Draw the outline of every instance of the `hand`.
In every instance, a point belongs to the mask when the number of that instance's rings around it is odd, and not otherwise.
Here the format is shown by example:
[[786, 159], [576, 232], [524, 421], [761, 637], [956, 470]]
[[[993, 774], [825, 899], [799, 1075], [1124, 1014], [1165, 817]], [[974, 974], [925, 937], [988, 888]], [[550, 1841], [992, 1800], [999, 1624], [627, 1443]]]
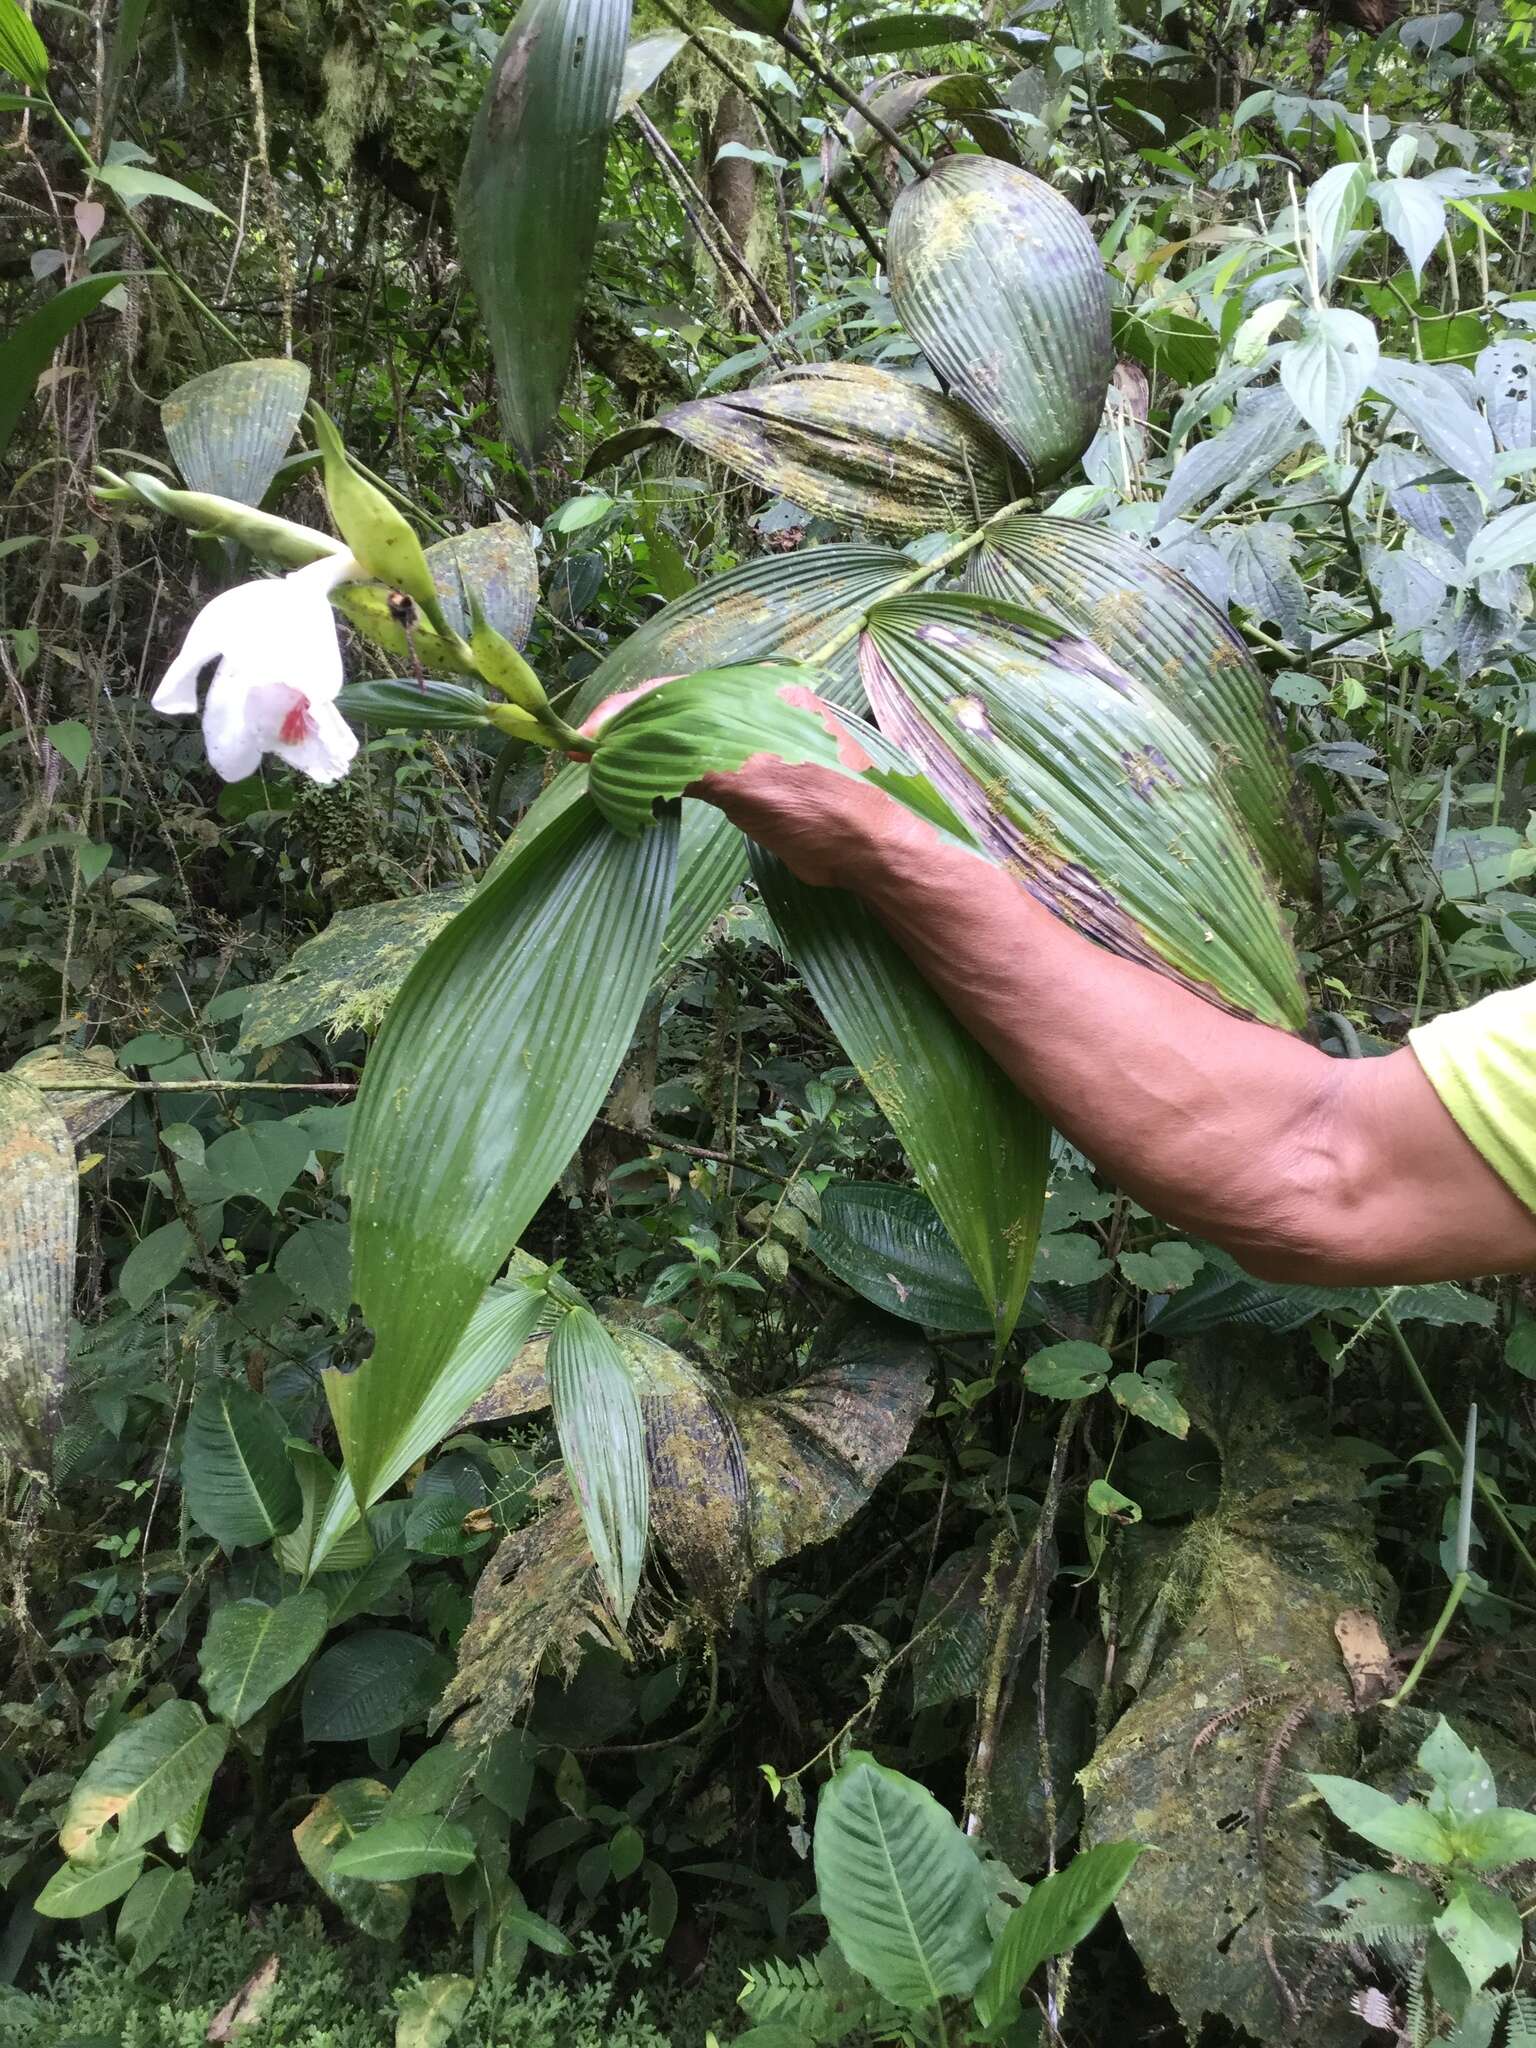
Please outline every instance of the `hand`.
[[[751, 838], [784, 861], [801, 881], [811, 885], [854, 887], [878, 860], [878, 846], [905, 819], [918, 824], [898, 803], [877, 788], [819, 765], [791, 764], [767, 753], [751, 757], [737, 771], [706, 775], [690, 786], [687, 794], [714, 804]], [[621, 709], [673, 677], [661, 676], [605, 699], [582, 724], [580, 731], [592, 737]], [[830, 709], [820, 707], [830, 722], [836, 722]], [[858, 745], [848, 734], [849, 747]]]

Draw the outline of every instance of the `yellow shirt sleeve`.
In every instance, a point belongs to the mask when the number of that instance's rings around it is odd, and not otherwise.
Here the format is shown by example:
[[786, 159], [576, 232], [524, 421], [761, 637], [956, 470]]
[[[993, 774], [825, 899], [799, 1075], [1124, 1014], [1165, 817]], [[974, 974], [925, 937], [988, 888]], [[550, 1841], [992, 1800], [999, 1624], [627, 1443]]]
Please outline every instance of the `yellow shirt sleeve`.
[[1536, 1211], [1536, 982], [1483, 999], [1464, 1011], [1446, 1013], [1409, 1034], [1409, 1044], [1441, 1101], [1470, 1142], [1529, 1209]]

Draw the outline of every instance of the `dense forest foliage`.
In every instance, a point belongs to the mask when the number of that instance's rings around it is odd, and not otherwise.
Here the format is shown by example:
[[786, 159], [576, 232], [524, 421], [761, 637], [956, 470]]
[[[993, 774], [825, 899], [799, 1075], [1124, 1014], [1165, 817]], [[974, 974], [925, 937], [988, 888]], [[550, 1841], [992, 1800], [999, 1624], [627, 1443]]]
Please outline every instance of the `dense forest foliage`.
[[[798, 2048], [817, 2043], [1536, 2043], [1523, 1923], [1536, 1901], [1536, 1300], [1525, 1283], [1356, 1289], [1264, 1282], [1138, 1207], [1024, 1104], [852, 898], [804, 886], [685, 789], [762, 750], [871, 778], [1119, 952], [1351, 1060], [1533, 972], [1536, 7], [1528, 0], [1160, 0], [720, 0], [133, 0], [0, 0], [0, 590], [0, 957], [0, 2043], [127, 2048], [251, 2039], [297, 2048]], [[672, 676], [607, 726], [589, 763], [577, 729], [613, 693]]]

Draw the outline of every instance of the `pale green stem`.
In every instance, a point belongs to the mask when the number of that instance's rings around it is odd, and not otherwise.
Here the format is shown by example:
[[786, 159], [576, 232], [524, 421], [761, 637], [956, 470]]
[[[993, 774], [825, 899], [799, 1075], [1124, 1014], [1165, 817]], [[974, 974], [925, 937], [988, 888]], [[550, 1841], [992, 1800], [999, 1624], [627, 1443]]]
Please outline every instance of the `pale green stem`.
[[[1021, 512], [1029, 501], [1021, 499], [1007, 504], [977, 528], [915, 568], [911, 573], [899, 579], [884, 592], [879, 601], [883, 603], [927, 581], [970, 553], [981, 544], [989, 530], [999, 523]], [[867, 614], [862, 614], [848, 622], [807, 658], [810, 666], [824, 665], [860, 634], [866, 623]]]

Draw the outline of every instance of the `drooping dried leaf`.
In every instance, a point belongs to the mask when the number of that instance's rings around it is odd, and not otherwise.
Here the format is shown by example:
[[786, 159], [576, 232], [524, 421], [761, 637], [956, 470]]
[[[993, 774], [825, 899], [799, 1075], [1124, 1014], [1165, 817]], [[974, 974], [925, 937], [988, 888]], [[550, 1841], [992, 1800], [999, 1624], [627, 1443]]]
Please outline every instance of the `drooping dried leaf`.
[[1150, 694], [1177, 712], [1217, 754], [1232, 799], [1279, 880], [1298, 891], [1311, 889], [1314, 858], [1299, 819], [1295, 784], [1268, 686], [1241, 637], [1209, 599], [1152, 552], [1119, 532], [1077, 520], [1027, 513], [995, 525], [967, 564], [968, 587], [1061, 618], [1137, 679]]
[[1007, 452], [960, 406], [912, 380], [868, 365], [831, 363], [798, 367], [742, 392], [690, 401], [598, 447], [587, 473], [670, 434], [813, 513], [881, 532], [907, 536], [981, 524], [1010, 498]]
[[[40, 1089], [73, 1140], [77, 1144], [117, 1114], [131, 1099], [129, 1090], [90, 1086], [105, 1079], [122, 1080], [111, 1048], [104, 1045], [81, 1048], [54, 1045], [37, 1048], [17, 1061], [11, 1072]], [[67, 1090], [57, 1085], [71, 1083]], [[43, 1083], [55, 1084], [45, 1090]]]
[[927, 1402], [932, 1353], [909, 1329], [873, 1321], [857, 1323], [826, 1365], [782, 1393], [735, 1402], [733, 1412], [746, 1461], [751, 1497], [751, 1542], [756, 1567], [767, 1568], [810, 1544], [826, 1541], [862, 1509], [879, 1481], [901, 1455]]
[[182, 384], [161, 403], [161, 421], [168, 448], [190, 491], [211, 493], [250, 506], [259, 506], [290, 446], [309, 394], [310, 372], [304, 364], [284, 358], [258, 358], [221, 365]]
[[[866, 95], [866, 103], [887, 127], [902, 131], [921, 116], [938, 112], [952, 116], [969, 133], [983, 155], [1007, 163], [1019, 162], [1013, 131], [1005, 118], [997, 118], [1004, 105], [995, 88], [978, 73], [952, 72], [915, 77], [897, 76], [884, 80]], [[850, 110], [846, 117], [846, 131], [857, 155], [865, 155], [880, 146], [881, 136], [859, 112]], [[826, 182], [830, 186], [847, 172], [847, 153], [841, 140], [827, 152]]]
[[280, 1972], [280, 1957], [275, 1952], [266, 1958], [210, 2022], [204, 2038], [206, 2044], [223, 2044], [238, 2040], [261, 2024], [275, 1995]]
[[[1313, 1968], [1315, 1908], [1333, 1881], [1323, 1815], [1306, 1797], [1305, 1771], [1351, 1772], [1357, 1752], [1335, 1627], [1340, 1611], [1370, 1601], [1375, 1584], [1362, 1474], [1347, 1454], [1299, 1415], [1300, 1399], [1278, 1400], [1258, 1391], [1257, 1360], [1237, 1375], [1224, 1357], [1190, 1376], [1184, 1395], [1197, 1424], [1221, 1454], [1221, 1491], [1213, 1511], [1174, 1535], [1145, 1524], [1126, 1532], [1118, 1673], [1137, 1693], [1082, 1775], [1091, 1840], [1141, 1840], [1161, 1852], [1129, 1880], [1116, 1905], [1154, 1988], [1167, 1994], [1192, 2033], [1206, 2014], [1221, 2014], [1259, 2041], [1285, 2039], [1291, 2018], [1275, 1970], [1292, 1986]], [[1354, 2041], [1323, 2016], [1334, 2003], [1312, 1978], [1309, 1992], [1308, 2039]]]
[[46, 1474], [54, 1411], [64, 1379], [78, 1216], [78, 1181], [73, 1143], [62, 1119], [40, 1091], [16, 1074], [0, 1074], [0, 1453], [24, 1467]]
[[547, 1656], [569, 1681], [588, 1640], [609, 1641], [604, 1625], [602, 1592], [576, 1500], [561, 1474], [554, 1504], [502, 1542], [477, 1583], [470, 1620], [459, 1643], [457, 1672], [435, 1709], [434, 1726], [460, 1713], [455, 1727], [458, 1738], [486, 1745], [516, 1724]]
[[1038, 489], [1063, 473], [1087, 448], [1096, 432], [1114, 365], [1107, 274], [1094, 237], [1072, 204], [1031, 173], [988, 157], [952, 156], [903, 188], [892, 209], [887, 245], [892, 297], [899, 316], [953, 394], [971, 406], [1015, 452]]

